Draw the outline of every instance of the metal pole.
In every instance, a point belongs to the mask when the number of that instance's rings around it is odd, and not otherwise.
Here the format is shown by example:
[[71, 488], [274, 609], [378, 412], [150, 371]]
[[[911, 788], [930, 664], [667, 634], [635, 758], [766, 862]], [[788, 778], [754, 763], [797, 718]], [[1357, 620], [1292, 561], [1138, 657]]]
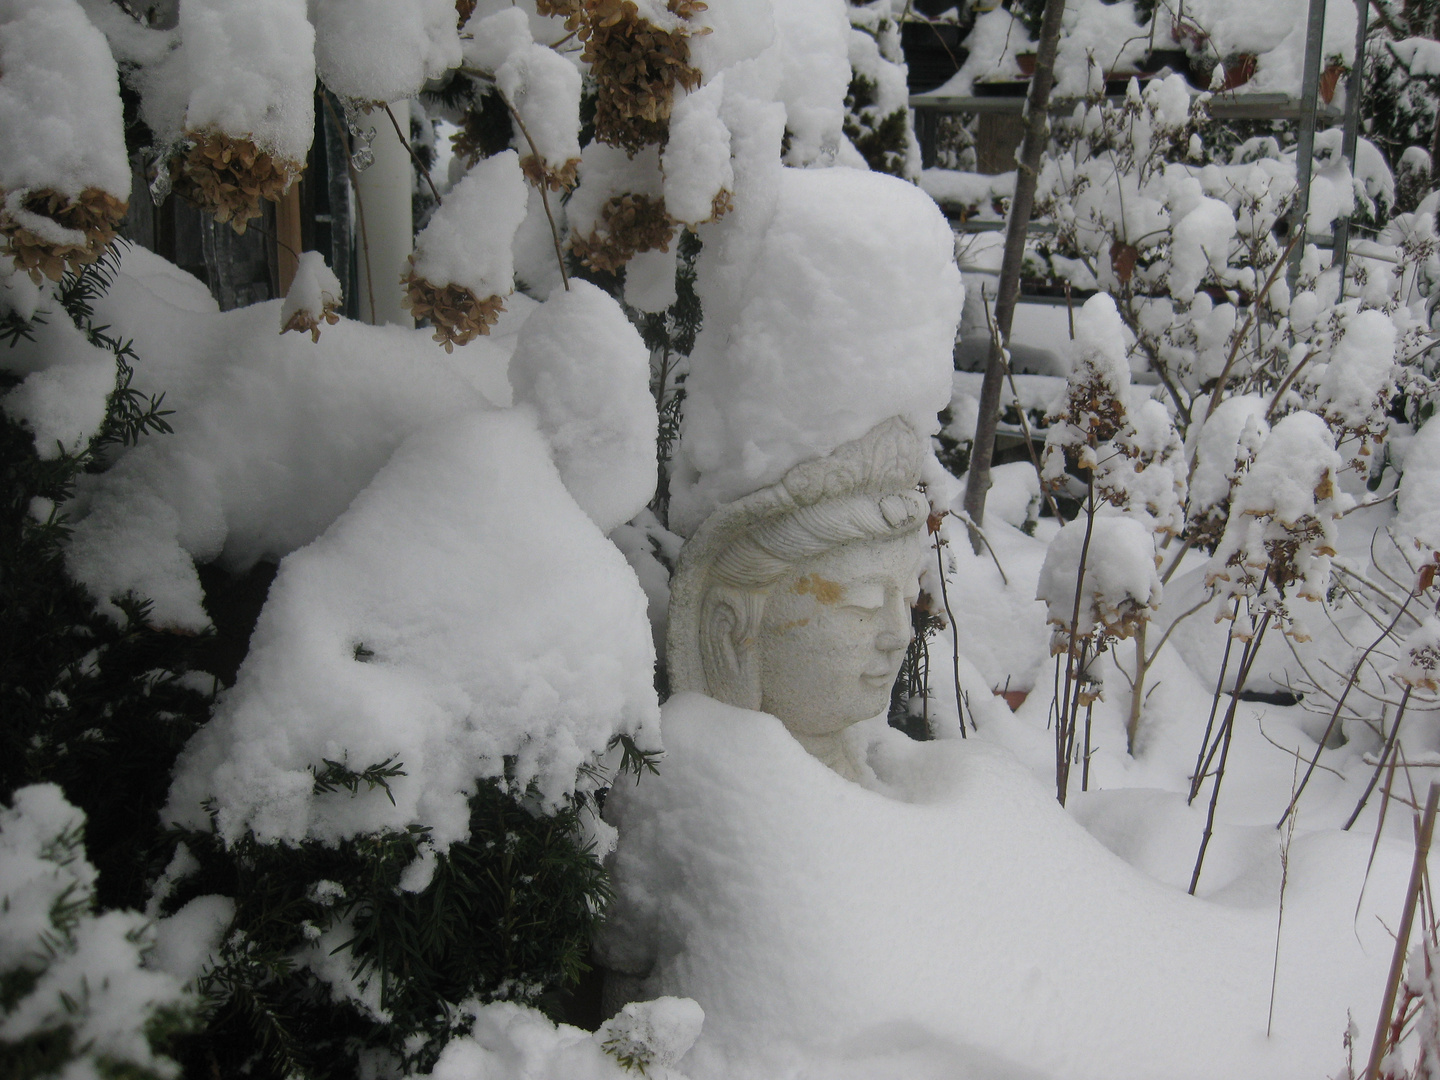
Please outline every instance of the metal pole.
[[[1356, 0], [1357, 27], [1353, 62], [1346, 86], [1347, 97], [1342, 152], [1348, 168], [1353, 176], [1356, 157], [1361, 101], [1364, 83], [1364, 57], [1368, 26], [1369, 0]], [[1332, 265], [1341, 267], [1339, 299], [1344, 300], [1350, 224], [1350, 214], [1340, 219], [1335, 228]]]
[[[1309, 190], [1313, 165], [1313, 149], [1320, 66], [1323, 44], [1323, 28], [1326, 5], [1325, 0], [1310, 0], [1306, 42], [1306, 50], [1301, 91], [1300, 126], [1296, 155], [1298, 198], [1291, 217], [1292, 236], [1297, 229], [1303, 233], [1308, 208]], [[1304, 236], [1292, 249], [1287, 275], [1287, 281], [1293, 293], [1305, 247]]]

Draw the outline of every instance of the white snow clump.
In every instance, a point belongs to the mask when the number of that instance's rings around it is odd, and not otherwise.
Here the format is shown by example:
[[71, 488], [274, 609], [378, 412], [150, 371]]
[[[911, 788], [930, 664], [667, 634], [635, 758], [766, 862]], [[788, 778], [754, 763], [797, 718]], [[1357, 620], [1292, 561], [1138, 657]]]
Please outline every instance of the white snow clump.
[[[260, 841], [338, 840], [364, 832], [424, 823], [439, 850], [469, 835], [468, 798], [478, 778], [506, 778], [520, 792], [533, 782], [543, 803], [555, 805], [574, 789], [578, 770], [622, 733], [652, 745], [657, 715], [646, 599], [626, 562], [566, 493], [528, 407], [466, 415], [413, 435], [323, 537], [282, 562], [237, 683], [179, 761], [167, 815], [174, 820], [205, 828], [204, 799], [213, 797], [219, 834], [230, 842], [251, 828]], [[316, 795], [310, 766], [341, 759], [357, 770], [385, 761], [401, 764], [406, 774], [389, 781], [390, 796]]]
[[615, 300], [593, 284], [576, 279], [567, 291], [559, 290], [530, 314], [518, 335], [509, 370], [515, 401], [533, 404], [566, 488], [605, 534], [639, 513], [653, 496], [657, 475], [656, 444], [657, 416], [655, 402], [649, 390], [649, 352], [639, 334]]
[[890, 416], [901, 415], [925, 435], [937, 430], [936, 413], [949, 402], [955, 329], [962, 309], [963, 287], [953, 256], [953, 235], [934, 202], [912, 185], [886, 175], [841, 169], [785, 170], [752, 183], [777, 185], [772, 211], [760, 205], [761, 191], [751, 191], [752, 206], [714, 225], [701, 259], [702, 302], [707, 317], [694, 351], [681, 439], [676, 453], [671, 524], [681, 533], [691, 532], [715, 507], [776, 481], [797, 463], [820, 456], [859, 437]]

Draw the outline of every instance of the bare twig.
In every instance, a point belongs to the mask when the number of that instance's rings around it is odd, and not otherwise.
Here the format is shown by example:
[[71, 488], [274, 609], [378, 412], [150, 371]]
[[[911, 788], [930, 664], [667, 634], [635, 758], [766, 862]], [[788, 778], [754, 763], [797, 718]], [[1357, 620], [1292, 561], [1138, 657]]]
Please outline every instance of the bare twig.
[[1360, 669], [1372, 651], [1392, 633], [1415, 594], [1412, 592], [1388, 628], [1370, 645], [1356, 662], [1349, 679], [1336, 704], [1324, 734], [1320, 740], [1310, 766], [1282, 816], [1276, 825], [1277, 830], [1283, 825], [1286, 819], [1293, 811], [1297, 801], [1306, 786], [1338, 720], [1345, 701], [1351, 689], [1356, 686]]
[[[949, 619], [952, 641], [952, 656], [957, 712], [962, 738], [967, 738], [964, 711], [962, 707], [962, 692], [959, 674], [959, 660], [958, 629], [948, 596], [947, 576], [942, 553], [943, 538], [937, 529], [935, 545], [943, 604]], [[975, 727], [974, 713], [971, 709], [971, 726]]]
[[[1286, 889], [1288, 882], [1288, 869], [1289, 851], [1298, 814], [1292, 816], [1287, 829], [1280, 843], [1280, 860], [1282, 873], [1280, 885], [1274, 958], [1272, 965], [1272, 981], [1270, 991], [1269, 1011], [1267, 1017], [1267, 1039], [1272, 1033], [1273, 1015], [1278, 974], [1278, 966]], [[1299, 754], [1295, 760], [1295, 771], [1292, 775], [1292, 793], [1298, 776]]]
[[1385, 769], [1387, 760], [1394, 752], [1402, 720], [1413, 688], [1407, 685], [1403, 695], [1395, 718], [1376, 767], [1362, 795], [1352, 813], [1342, 828], [1343, 831], [1348, 831], [1362, 812], [1381, 774]]
[[1207, 813], [1206, 823], [1188, 891], [1191, 896], [1195, 893], [1201, 873], [1204, 859], [1213, 831], [1214, 818], [1233, 734], [1235, 716], [1246, 679], [1257, 655], [1273, 613], [1267, 608], [1262, 617], [1257, 630], [1245, 647], [1235, 685], [1223, 724], [1223, 742]]
[[443, 201], [427, 167], [417, 154], [410, 142], [403, 132], [389, 104], [387, 103], [382, 106], [390, 120], [398, 138], [423, 176], [438, 206], [443, 205]]
[[1429, 786], [1424, 813], [1419, 825], [1411, 874], [1400, 923], [1396, 931], [1395, 947], [1369, 1059], [1361, 1080], [1378, 1080], [1380, 1063], [1390, 1041], [1387, 1037], [1398, 989], [1402, 978], [1416, 906], [1418, 901], [1434, 829], [1437, 807], [1440, 803], [1440, 782], [1433, 782]]
[[[567, 292], [570, 288], [558, 228], [549, 203], [546, 185], [543, 181], [537, 185], [550, 229], [564, 288]], [[543, 160], [536, 144], [531, 136], [518, 111], [502, 93], [501, 98], [505, 103], [516, 125], [527, 142], [537, 162]]]

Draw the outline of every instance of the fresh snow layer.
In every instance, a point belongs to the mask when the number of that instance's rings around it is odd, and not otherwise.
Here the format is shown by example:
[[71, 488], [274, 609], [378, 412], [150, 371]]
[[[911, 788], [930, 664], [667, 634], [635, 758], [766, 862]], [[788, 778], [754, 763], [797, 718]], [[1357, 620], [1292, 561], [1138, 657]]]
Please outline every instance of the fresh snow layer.
[[123, 454], [106, 473], [84, 478], [71, 514], [74, 530], [66, 566], [113, 615], [110, 597], [131, 590], [154, 601], [152, 618], [157, 624], [200, 630], [209, 624], [193, 564], [223, 557], [229, 569], [244, 570], [261, 558], [278, 558], [314, 539], [339, 515], [409, 433], [437, 419], [509, 398], [505, 369], [513, 342], [504, 317], [493, 335], [449, 357], [422, 331], [363, 326], [346, 320], [326, 327], [318, 344], [303, 335], [278, 333], [279, 300], [221, 314], [201, 283], [143, 249], [126, 246], [118, 279], [96, 306], [96, 320], [133, 342], [138, 359], [133, 387], [145, 395], [164, 393], [174, 433], [146, 440]]
[[0, 147], [0, 192], [11, 193], [50, 189], [73, 197], [94, 186], [126, 201], [131, 185], [116, 65], [104, 35], [94, 27], [75, 0], [3, 0], [0, 4]]
[[528, 195], [517, 152], [508, 150], [478, 162], [448, 194], [417, 239], [413, 266], [417, 275], [436, 286], [455, 284], [469, 289], [479, 299], [495, 296], [505, 297], [512, 291], [514, 274], [512, 247], [516, 233], [528, 214]]
[[[1407, 845], [1382, 843], [1359, 917], [1353, 911], [1370, 839], [1335, 833], [1298, 837], [1292, 846], [1273, 1034], [1266, 1039], [1279, 867], [1272, 846], [1248, 887], [1233, 884], [1225, 900], [1195, 900], [1120, 861], [1076, 823], [1010, 753], [975, 739], [916, 744], [876, 721], [855, 732], [874, 771], [862, 786], [843, 780], [807, 754], [775, 719], [686, 693], [664, 706], [665, 763], [659, 775], [613, 789], [605, 811], [621, 832], [612, 867], [620, 899], [601, 946], [607, 962], [628, 971], [654, 963], [643, 994], [687, 994], [705, 1010], [704, 1031], [681, 1066], [691, 1077], [949, 1077], [1174, 1080], [1311, 1078], [1335, 1072], [1348, 1016], [1370, 1016], [1388, 965], [1392, 939], [1374, 915], [1388, 918], [1408, 861]], [[1183, 815], [1188, 859], [1195, 815]]]
[[716, 506], [774, 482], [796, 463], [825, 454], [899, 414], [925, 434], [937, 429], [936, 413], [949, 402], [953, 343], [964, 291], [954, 262], [952, 233], [932, 200], [910, 184], [886, 175], [839, 169], [777, 171], [773, 212], [748, 209], [707, 228], [700, 276], [706, 320], [694, 353], [672, 491], [672, 527], [687, 534]]
[[251, 0], [240, 6], [224, 0], [185, 0], [180, 9], [180, 30], [189, 97], [184, 121], [187, 131], [217, 131], [235, 138], [245, 138], [287, 162], [304, 162], [314, 135], [315, 31], [308, 19], [304, 0]]
[[[663, 997], [655, 1001], [633, 1004], [593, 1032], [554, 1022], [535, 1009], [509, 1002], [465, 1003], [460, 1008], [475, 1020], [469, 1033], [450, 1040], [428, 1075], [435, 1080], [524, 1080], [553, 1077], [568, 1080], [626, 1080], [639, 1074], [652, 1080], [687, 1080], [671, 1066], [690, 1048], [704, 1015], [694, 1001]], [[621, 1065], [619, 1055], [630, 1057], [638, 1067]]]
[[[555, 804], [574, 788], [577, 772], [621, 732], [652, 746], [657, 714], [645, 596], [624, 560], [564, 490], [531, 410], [470, 413], [412, 435], [324, 536], [282, 561], [236, 684], [178, 763], [168, 817], [202, 828], [211, 797], [220, 833], [229, 842], [250, 828], [261, 841], [336, 840], [379, 829], [425, 823], [441, 849], [469, 834], [467, 799], [478, 777], [508, 776], [521, 792], [533, 781], [545, 803]], [[357, 771], [383, 761], [402, 764], [405, 774], [388, 781], [393, 803], [383, 792], [315, 794], [312, 772], [325, 760], [344, 761]]]
[[343, 98], [362, 103], [391, 102], [416, 95], [427, 80], [437, 78], [461, 62], [461, 47], [456, 25], [457, 15], [453, 0], [411, 0], [399, 5], [390, 0], [314, 0], [312, 6], [316, 32], [315, 61], [320, 77], [328, 88]]
[[640, 513], [654, 493], [657, 475], [656, 440], [657, 412], [649, 387], [649, 350], [617, 302], [600, 288], [577, 278], [532, 312], [519, 332], [509, 371], [515, 401], [534, 405], [566, 488], [605, 534]]
[[719, 113], [723, 99], [724, 76], [720, 75], [706, 85], [675, 102], [669, 126], [669, 138], [663, 152], [664, 194], [667, 212], [678, 221], [692, 225], [713, 217], [715, 196], [733, 186], [734, 179], [730, 156], [731, 135]]

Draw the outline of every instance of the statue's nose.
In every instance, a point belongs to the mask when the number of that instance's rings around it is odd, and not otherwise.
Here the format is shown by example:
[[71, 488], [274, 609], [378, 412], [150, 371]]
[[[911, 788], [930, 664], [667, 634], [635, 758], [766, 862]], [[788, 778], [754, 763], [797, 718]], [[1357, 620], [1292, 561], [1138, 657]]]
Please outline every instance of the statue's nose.
[[908, 647], [911, 637], [911, 625], [908, 606], [903, 598], [898, 595], [889, 599], [886, 606], [887, 626], [877, 636], [875, 644], [880, 651], [888, 653], [902, 652]]

